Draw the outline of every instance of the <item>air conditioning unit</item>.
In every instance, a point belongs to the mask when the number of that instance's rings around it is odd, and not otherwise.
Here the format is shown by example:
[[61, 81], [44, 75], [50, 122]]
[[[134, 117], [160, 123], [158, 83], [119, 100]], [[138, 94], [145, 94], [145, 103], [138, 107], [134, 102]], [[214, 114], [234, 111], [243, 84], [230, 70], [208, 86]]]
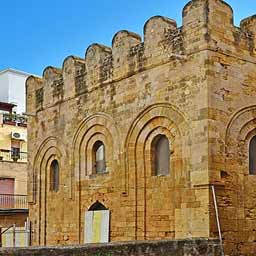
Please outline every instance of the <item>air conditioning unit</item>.
[[22, 140], [26, 141], [27, 139], [27, 138], [26, 134], [18, 132], [12, 132], [11, 134], [11, 138], [17, 140]]

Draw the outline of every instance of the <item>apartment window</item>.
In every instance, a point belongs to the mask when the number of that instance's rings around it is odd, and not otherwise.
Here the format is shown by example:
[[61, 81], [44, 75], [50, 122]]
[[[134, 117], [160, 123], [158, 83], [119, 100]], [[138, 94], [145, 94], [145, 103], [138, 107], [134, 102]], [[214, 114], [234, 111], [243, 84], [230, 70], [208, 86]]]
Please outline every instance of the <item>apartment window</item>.
[[11, 143], [11, 157], [14, 161], [18, 161], [16, 160], [20, 159], [20, 141], [16, 140], [12, 140]]
[[4, 178], [0, 177], [0, 194], [14, 194], [14, 188], [15, 180], [12, 178]]

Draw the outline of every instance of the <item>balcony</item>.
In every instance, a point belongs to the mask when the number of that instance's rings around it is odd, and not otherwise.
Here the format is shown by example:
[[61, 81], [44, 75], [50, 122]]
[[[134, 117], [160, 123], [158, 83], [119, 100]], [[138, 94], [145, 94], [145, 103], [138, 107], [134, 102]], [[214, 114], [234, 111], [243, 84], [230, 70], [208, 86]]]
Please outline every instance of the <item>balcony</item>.
[[0, 210], [23, 209], [28, 209], [27, 195], [23, 195], [7, 194], [0, 194]]
[[11, 113], [2, 113], [2, 123], [5, 124], [17, 126], [23, 127], [27, 127], [27, 118], [25, 116]]
[[10, 150], [2, 149], [0, 149], [0, 161], [6, 161], [23, 162], [27, 162], [27, 152], [18, 152]]

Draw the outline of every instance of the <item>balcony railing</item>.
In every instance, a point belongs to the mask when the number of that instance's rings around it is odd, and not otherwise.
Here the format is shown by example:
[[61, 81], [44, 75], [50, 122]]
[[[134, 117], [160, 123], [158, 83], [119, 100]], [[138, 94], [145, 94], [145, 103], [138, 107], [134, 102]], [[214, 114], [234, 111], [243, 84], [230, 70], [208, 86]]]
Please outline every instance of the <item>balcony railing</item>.
[[11, 161], [18, 162], [16, 161], [23, 162], [27, 162], [27, 152], [17, 152], [9, 150], [1, 149], [0, 150], [0, 161]]
[[6, 194], [0, 194], [0, 209], [28, 209], [27, 196], [28, 195], [24, 195]]
[[3, 116], [3, 123], [6, 124], [18, 126], [27, 127], [27, 118], [25, 116], [11, 113], [4, 113], [2, 114]]

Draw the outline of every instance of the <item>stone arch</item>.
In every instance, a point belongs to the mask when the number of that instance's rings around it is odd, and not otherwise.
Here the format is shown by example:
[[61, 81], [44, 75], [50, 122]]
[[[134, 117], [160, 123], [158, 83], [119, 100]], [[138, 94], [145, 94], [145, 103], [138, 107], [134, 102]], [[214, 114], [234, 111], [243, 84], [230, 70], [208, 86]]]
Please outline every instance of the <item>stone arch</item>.
[[256, 130], [256, 105], [252, 105], [241, 109], [234, 114], [230, 120], [227, 127], [225, 136], [226, 154], [227, 155], [233, 155], [237, 154], [238, 150], [235, 150], [241, 146], [246, 144], [249, 138], [254, 134], [254, 130]]
[[42, 175], [42, 167], [46, 165], [45, 161], [49, 161], [48, 160], [51, 156], [52, 155], [58, 155], [59, 159], [64, 153], [65, 152], [61, 152], [60, 147], [57, 145], [61, 145], [61, 142], [55, 137], [51, 136], [44, 140], [41, 144], [36, 151], [37, 152], [34, 158], [33, 163], [32, 174], [31, 176], [33, 180], [28, 184], [30, 193], [28, 194], [30, 195], [29, 202], [32, 203], [36, 203], [37, 199], [37, 185], [41, 175]]
[[91, 205], [88, 209], [88, 211], [92, 211], [103, 210], [107, 210], [107, 209], [105, 205], [101, 203], [97, 200], [96, 202]]
[[231, 167], [237, 171], [231, 173], [236, 176], [241, 175], [249, 175], [249, 147], [251, 139], [256, 135], [256, 105], [252, 105], [243, 108], [236, 112], [232, 117], [229, 122], [227, 126], [225, 137], [225, 167], [230, 173]]
[[[157, 135], [161, 134], [165, 135], [172, 144], [174, 160], [176, 163], [172, 165], [180, 171], [179, 177], [183, 176], [184, 180], [188, 180], [188, 175], [182, 159], [182, 148], [185, 141], [189, 136], [184, 136], [189, 133], [189, 127], [183, 114], [170, 104], [166, 103], [157, 103], [147, 108], [139, 114], [130, 127], [125, 143], [125, 164], [126, 162], [125, 175], [126, 193], [129, 194], [133, 191], [135, 198], [135, 239], [147, 239], [147, 218], [146, 214], [147, 204], [147, 187], [151, 174], [152, 164], [150, 151], [152, 142]], [[178, 172], [174, 170], [169, 177], [162, 177], [162, 182], [166, 184], [166, 186], [173, 187], [176, 185], [175, 178]], [[137, 216], [139, 207], [137, 207], [138, 198], [137, 197], [138, 193], [140, 196], [140, 209], [143, 200], [143, 206], [144, 208], [142, 212], [144, 225], [141, 221], [138, 222]], [[142, 182], [143, 184], [137, 184]]]
[[[125, 150], [126, 180], [126, 184], [128, 178], [127, 176], [130, 171], [129, 164], [132, 153], [136, 146], [139, 136], [144, 139], [145, 143], [145, 138], [151, 134], [153, 130], [161, 128], [169, 130], [173, 134], [180, 137], [184, 136], [189, 130], [189, 126], [186, 121], [185, 115], [180, 112], [177, 108], [170, 104], [166, 103], [157, 103], [150, 106], [143, 111], [137, 116], [129, 129], [125, 142]], [[169, 139], [172, 135], [168, 134], [169, 137]]]
[[59, 139], [55, 137], [49, 137], [45, 140], [44, 140], [36, 151], [37, 153], [35, 157], [33, 162], [32, 181], [32, 185], [30, 189], [32, 197], [30, 202], [36, 204], [34, 203], [38, 203], [38, 209], [40, 209], [38, 216], [38, 243], [42, 245], [46, 245], [47, 234], [46, 236], [47, 230], [47, 190], [49, 186], [48, 182], [49, 180], [49, 170], [50, 164], [54, 159], [58, 160], [60, 169], [61, 168], [63, 156], [66, 154], [62, 149], [61, 145], [62, 145]]
[[[113, 174], [112, 169], [115, 164], [120, 165], [120, 148], [122, 143], [120, 139], [120, 134], [116, 124], [112, 118], [108, 115], [104, 113], [95, 113], [81, 121], [77, 129], [73, 138], [72, 149], [72, 169], [71, 167], [72, 173], [71, 174], [72, 186], [70, 187], [75, 187], [75, 184], [80, 184], [82, 180], [88, 179], [91, 173], [92, 163], [92, 152], [94, 144], [98, 140], [103, 142], [105, 146], [106, 162], [106, 168], [110, 176]], [[82, 214], [81, 191], [81, 187], [78, 193], [71, 193], [72, 198], [77, 198], [78, 200], [79, 224], [78, 222], [79, 232], [78, 230], [79, 237], [79, 241], [81, 241], [81, 230]], [[98, 200], [97, 196], [94, 196], [94, 201]], [[99, 176], [95, 176], [96, 179]]]
[[119, 161], [120, 143], [115, 143], [115, 141], [120, 142], [120, 137], [119, 132], [116, 125], [114, 121], [111, 117], [106, 114], [102, 113], [97, 113], [93, 115], [86, 118], [81, 122], [76, 131], [73, 140], [72, 153], [72, 163], [74, 172], [72, 177], [77, 181], [89, 175], [88, 168], [90, 168], [90, 163], [88, 163], [88, 158], [90, 154], [86, 156], [85, 152], [91, 152], [93, 146], [96, 141], [99, 140], [105, 143], [108, 166], [111, 166], [113, 161]]
[[[229, 193], [230, 200], [230, 204], [234, 213], [234, 218], [237, 219], [241, 218], [245, 219], [249, 222], [254, 220], [255, 218], [254, 214], [250, 214], [256, 206], [255, 196], [256, 192], [255, 184], [256, 180], [256, 176], [250, 174], [250, 151], [249, 147], [251, 139], [256, 135], [256, 105], [251, 105], [238, 110], [231, 118], [227, 126], [225, 137], [225, 162], [224, 169], [227, 174], [224, 180], [227, 187], [225, 196]], [[252, 233], [252, 228], [247, 230]]]

